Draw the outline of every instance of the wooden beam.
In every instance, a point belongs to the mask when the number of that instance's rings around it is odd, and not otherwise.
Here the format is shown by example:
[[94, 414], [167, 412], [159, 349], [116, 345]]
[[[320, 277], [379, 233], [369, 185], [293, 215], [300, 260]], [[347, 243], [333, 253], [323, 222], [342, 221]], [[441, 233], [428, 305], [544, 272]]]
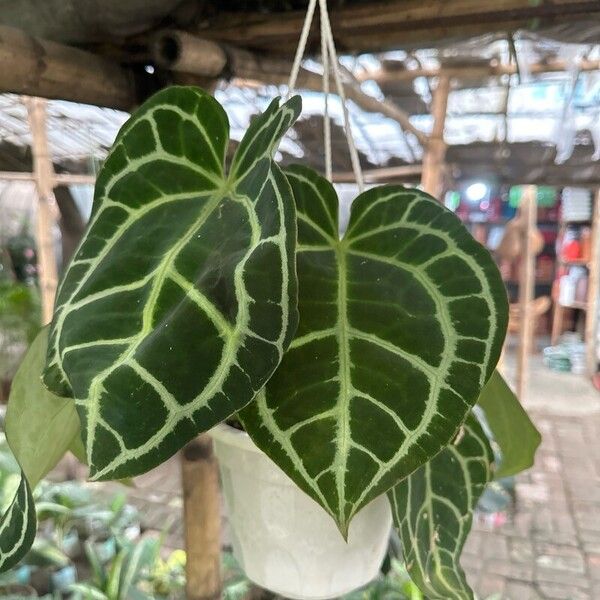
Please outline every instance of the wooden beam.
[[[414, 165], [405, 165], [401, 166], [380, 168], [363, 171], [364, 179], [366, 183], [374, 183], [394, 181], [401, 181], [404, 179], [413, 179], [420, 176], [422, 171], [422, 164], [416, 164]], [[357, 179], [352, 171], [342, 172], [333, 173], [333, 183], [354, 183]]]
[[[468, 37], [495, 32], [513, 31], [517, 29], [539, 28], [544, 25], [577, 20], [587, 20], [595, 13], [600, 12], [600, 3], [595, 0], [541, 0], [535, 3], [519, 0], [383, 0], [360, 4], [342, 4], [330, 8], [331, 21], [336, 43], [340, 51], [365, 51], [407, 47], [420, 47], [443, 40]], [[275, 54], [293, 54], [304, 17], [304, 11], [259, 14], [255, 12], [231, 13], [220, 11], [214, 18], [205, 20], [196, 32], [204, 37], [253, 49], [267, 50]], [[309, 46], [316, 50], [319, 37], [319, 27], [314, 23], [309, 40]]]
[[85, 51], [30, 36], [19, 30], [0, 25], [0, 92], [13, 92], [19, 94], [55, 99], [62, 99], [125, 110], [129, 110], [137, 103], [137, 97], [133, 74], [115, 63]]
[[535, 281], [535, 256], [533, 247], [534, 237], [537, 221], [537, 188], [533, 186], [526, 186], [521, 201], [520, 212], [523, 217], [523, 226], [521, 230], [523, 255], [521, 256], [519, 290], [519, 305], [520, 325], [517, 358], [516, 383], [516, 393], [522, 403], [528, 391], [529, 373], [529, 361], [533, 336], [534, 319], [533, 308]]
[[[433, 78], [443, 74], [451, 78], [476, 79], [490, 77], [496, 77], [504, 75], [513, 75], [517, 73], [517, 66], [513, 64], [501, 64], [494, 60], [487, 65], [462, 66], [435, 68], [401, 69], [383, 69], [361, 72], [356, 75], [357, 79], [362, 82], [372, 80], [380, 84], [385, 84], [411, 81], [419, 77]], [[559, 60], [555, 60], [545, 63], [537, 63], [528, 65], [528, 71], [533, 74], [560, 72], [565, 72], [572, 66], [565, 61]], [[595, 71], [600, 70], [600, 60], [580, 60], [576, 64], [577, 69], [583, 72]]]
[[441, 201], [446, 147], [444, 139], [444, 132], [450, 86], [450, 81], [447, 76], [443, 75], [438, 78], [437, 86], [433, 93], [432, 105], [433, 127], [423, 160], [423, 166], [421, 182], [424, 191]]
[[[94, 175], [83, 174], [57, 173], [52, 172], [50, 176], [52, 187], [56, 187], [60, 185], [78, 185], [87, 184], [94, 185], [97, 177]], [[0, 171], [0, 181], [35, 181], [36, 177], [35, 174], [26, 172], [12, 172]]]
[[38, 201], [37, 208], [36, 233], [37, 254], [42, 310], [42, 325], [51, 322], [58, 279], [56, 259], [52, 234], [54, 219], [51, 203], [53, 199], [53, 169], [48, 145], [46, 119], [46, 101], [39, 98], [25, 98], [27, 108], [32, 137], [32, 150], [34, 170], [34, 178], [37, 190]]

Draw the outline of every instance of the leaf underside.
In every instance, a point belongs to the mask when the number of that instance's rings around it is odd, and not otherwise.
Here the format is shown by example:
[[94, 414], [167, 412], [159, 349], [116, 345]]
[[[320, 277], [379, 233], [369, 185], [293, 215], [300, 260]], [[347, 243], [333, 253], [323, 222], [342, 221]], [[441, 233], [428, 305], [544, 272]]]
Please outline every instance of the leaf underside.
[[239, 414], [249, 435], [297, 484], [331, 514], [344, 534], [351, 518], [362, 507], [428, 461], [448, 444], [476, 401], [499, 356], [507, 322], [507, 298], [498, 270], [488, 252], [472, 238], [457, 217], [424, 193], [395, 186], [378, 187], [361, 194], [353, 203], [348, 231], [342, 241], [338, 236], [338, 201], [332, 185], [311, 170], [297, 166], [286, 173], [294, 191], [298, 220], [299, 330], [283, 361], [258, 398]]
[[12, 382], [4, 426], [7, 442], [21, 468], [20, 483], [10, 506], [0, 519], [0, 571], [7, 570], [20, 561], [30, 548], [34, 540], [36, 531], [36, 516], [31, 491], [40, 480], [55, 467], [79, 434], [80, 428], [79, 419], [72, 400], [58, 397], [47, 390], [40, 380], [46, 354], [48, 333], [47, 327], [40, 331], [28, 350]]
[[495, 371], [482, 391], [478, 404], [483, 410], [485, 415], [485, 421], [491, 430], [492, 436], [500, 451], [500, 465], [495, 471], [495, 479], [515, 475], [529, 468], [534, 464], [535, 454], [541, 442], [541, 435], [535, 427], [516, 396], [498, 371]]
[[52, 328], [44, 380], [50, 391], [76, 399], [92, 479], [122, 478], [142, 473], [164, 461], [194, 436], [235, 413], [254, 397], [278, 364], [296, 329], [295, 224], [294, 205], [289, 184], [271, 158], [277, 143], [299, 114], [301, 104], [298, 96], [280, 107], [277, 99], [252, 122], [236, 153], [228, 176], [224, 171], [224, 158], [230, 129], [224, 109], [210, 95], [196, 88], [173, 87], [158, 93], [141, 107], [123, 127], [99, 175], [90, 225], [60, 288]]
[[472, 524], [472, 515], [479, 499], [491, 477], [493, 454], [486, 436], [476, 418], [470, 415], [458, 434], [456, 441], [448, 446], [435, 457], [388, 492], [395, 524], [398, 529], [403, 547], [405, 564], [412, 580], [429, 600], [473, 600], [473, 595], [459, 562], [461, 553]]
[[80, 422], [72, 399], [58, 397], [47, 390], [42, 383], [41, 376], [46, 356], [48, 336], [48, 326], [40, 331], [28, 350], [12, 382], [5, 422], [5, 431], [8, 444], [32, 488], [55, 467], [79, 436], [80, 430]]

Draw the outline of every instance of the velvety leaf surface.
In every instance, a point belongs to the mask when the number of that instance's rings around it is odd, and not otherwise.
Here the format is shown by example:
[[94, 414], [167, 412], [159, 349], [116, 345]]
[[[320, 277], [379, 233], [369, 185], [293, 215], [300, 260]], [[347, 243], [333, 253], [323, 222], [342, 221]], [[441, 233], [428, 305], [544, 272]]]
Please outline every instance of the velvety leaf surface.
[[294, 191], [298, 220], [299, 330], [283, 361], [261, 394], [239, 416], [255, 443], [334, 517], [344, 533], [351, 518], [363, 506], [431, 459], [452, 439], [497, 363], [507, 323], [507, 296], [496, 266], [487, 251], [472, 238], [457, 217], [424, 193], [395, 186], [378, 187], [365, 192], [354, 201], [347, 233], [341, 241], [338, 236], [338, 201], [332, 185], [311, 170], [297, 166], [286, 173]]
[[472, 515], [479, 499], [491, 477], [493, 454], [486, 436], [476, 418], [471, 415], [459, 431], [457, 438], [434, 458], [397, 485], [388, 493], [392, 506], [392, 513], [402, 541], [405, 562], [409, 575], [427, 598], [431, 600], [473, 600], [473, 595], [459, 562], [461, 552], [472, 524]]
[[47, 349], [48, 327], [40, 331], [27, 352], [13, 380], [6, 414], [5, 427], [6, 438], [11, 449], [32, 488], [48, 473], [53, 469], [78, 438], [80, 431], [79, 418], [73, 400], [59, 397], [46, 390], [41, 380]]
[[123, 478], [144, 472], [164, 461], [199, 432], [209, 429], [247, 404], [276, 368], [296, 329], [295, 224], [294, 205], [289, 184], [271, 158], [277, 143], [300, 113], [301, 102], [297, 96], [280, 107], [277, 99], [253, 121], [237, 151], [229, 175], [223, 172], [229, 129], [226, 113], [214, 98], [197, 88], [173, 87], [156, 94], [139, 109], [123, 127], [99, 175], [90, 226], [61, 285], [52, 327], [44, 381], [54, 393], [75, 398], [82, 424], [82, 432], [92, 479]]
[[20, 482], [12, 502], [0, 519], [0, 571], [8, 570], [19, 562], [31, 548], [36, 535], [37, 523], [35, 508], [30, 487], [25, 476], [21, 474]]
[[501, 460], [499, 467], [495, 470], [495, 477], [500, 478], [514, 475], [528, 469], [534, 464], [535, 454], [541, 442], [541, 435], [535, 427], [516, 396], [498, 371], [494, 371], [490, 379], [484, 388], [477, 404], [484, 410], [485, 419], [500, 450]]

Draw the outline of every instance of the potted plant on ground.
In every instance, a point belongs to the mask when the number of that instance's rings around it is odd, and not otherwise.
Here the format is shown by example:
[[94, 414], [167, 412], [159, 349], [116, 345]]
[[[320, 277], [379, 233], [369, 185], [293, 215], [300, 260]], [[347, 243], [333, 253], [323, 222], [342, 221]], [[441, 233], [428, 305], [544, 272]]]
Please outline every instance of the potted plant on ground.
[[[281, 105], [277, 99], [250, 126], [226, 174], [223, 164], [228, 140], [227, 116], [215, 99], [199, 89], [176, 87], [160, 92], [142, 106], [123, 127], [99, 175], [91, 221], [60, 287], [50, 332], [43, 331], [23, 365], [8, 409], [21, 416], [7, 423], [7, 435], [24, 473], [0, 531], [0, 563], [4, 569], [17, 561], [34, 536], [36, 520], [29, 487], [39, 478], [39, 457], [45, 457], [44, 469], [82, 437], [92, 480], [132, 477], [159, 465], [197, 434], [214, 428], [227, 492], [248, 491], [239, 482], [257, 458], [265, 468], [250, 497], [228, 497], [239, 542], [236, 549], [252, 578], [288, 596], [315, 598], [341, 594], [373, 577], [383, 553], [389, 525], [389, 503], [403, 542], [409, 574], [430, 598], [467, 598], [472, 596], [458, 562], [475, 502], [492, 473], [492, 450], [472, 409], [478, 400], [492, 407], [486, 418], [504, 452], [503, 469], [531, 461], [537, 434], [495, 371], [507, 323], [506, 293], [494, 262], [452, 213], [424, 193], [390, 185], [369, 190], [355, 199], [347, 233], [339, 239], [335, 190], [325, 179], [302, 166], [283, 172], [272, 159], [277, 143], [301, 112], [299, 96]], [[317, 541], [352, 548], [353, 527], [368, 510], [377, 514], [378, 538], [354, 548], [371, 554], [371, 563], [349, 582], [331, 575], [335, 565], [298, 563], [298, 556]], [[513, 411], [527, 436], [515, 461], [503, 428], [507, 411]], [[250, 567], [246, 539], [268, 525], [271, 530], [256, 553], [267, 566]], [[273, 567], [302, 565], [302, 577], [273, 583]], [[266, 499], [270, 477], [279, 478], [279, 498]], [[246, 501], [255, 505], [255, 516], [234, 517]], [[233, 418], [246, 432], [232, 432], [219, 425]], [[287, 511], [294, 511], [294, 536], [288, 530]], [[42, 389], [40, 352], [47, 345]], [[273, 556], [262, 550], [277, 547]]]

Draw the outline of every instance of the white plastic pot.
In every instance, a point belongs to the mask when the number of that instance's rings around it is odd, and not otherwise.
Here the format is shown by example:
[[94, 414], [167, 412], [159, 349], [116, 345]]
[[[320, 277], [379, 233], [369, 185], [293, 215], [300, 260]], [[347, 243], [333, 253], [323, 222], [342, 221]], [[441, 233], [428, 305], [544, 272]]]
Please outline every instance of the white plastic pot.
[[226, 505], [230, 524], [234, 555], [250, 580], [262, 587], [289, 598], [305, 600], [316, 600], [336, 597], [354, 590], [370, 582], [377, 574], [385, 555], [392, 522], [390, 505], [386, 496], [380, 496], [360, 511], [351, 522], [347, 544], [343, 539], [332, 518], [257, 447], [246, 433], [224, 425], [218, 425], [211, 433], [219, 462]]

